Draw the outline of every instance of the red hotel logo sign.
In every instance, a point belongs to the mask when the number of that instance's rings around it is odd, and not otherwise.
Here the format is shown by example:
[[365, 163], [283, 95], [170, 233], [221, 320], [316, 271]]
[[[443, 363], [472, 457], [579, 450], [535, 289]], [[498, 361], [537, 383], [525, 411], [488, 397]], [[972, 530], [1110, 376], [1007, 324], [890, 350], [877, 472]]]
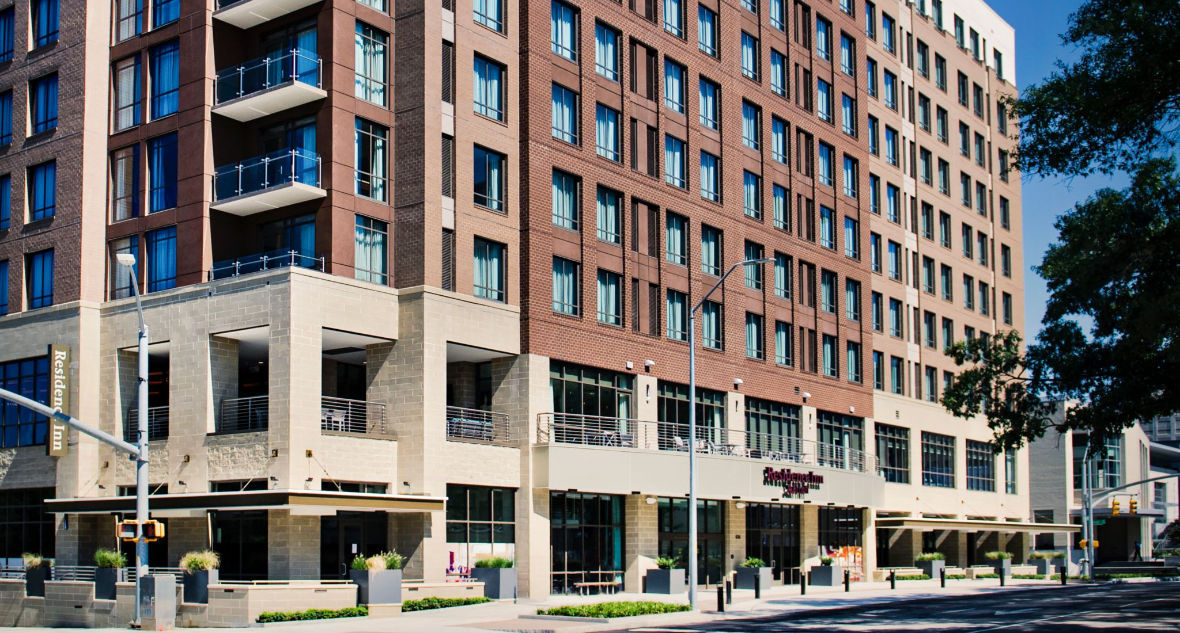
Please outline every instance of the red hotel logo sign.
[[786, 468], [776, 469], [767, 465], [763, 472], [763, 484], [767, 486], [778, 486], [782, 488], [785, 495], [803, 495], [823, 484], [823, 475], [817, 475], [812, 472], [795, 472]]

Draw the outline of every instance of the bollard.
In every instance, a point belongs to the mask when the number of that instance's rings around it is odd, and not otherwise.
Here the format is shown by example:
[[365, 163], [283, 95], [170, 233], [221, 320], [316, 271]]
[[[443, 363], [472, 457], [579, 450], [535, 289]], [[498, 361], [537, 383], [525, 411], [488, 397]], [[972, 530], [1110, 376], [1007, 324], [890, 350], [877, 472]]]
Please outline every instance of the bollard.
[[755, 573], [753, 577], [754, 581], [754, 596], [756, 600], [761, 599], [761, 574]]
[[725, 586], [725, 600], [726, 604], [732, 604], [733, 601], [732, 596], [732, 585], [730, 581], [726, 579]]
[[896, 570], [891, 570], [889, 578], [890, 582], [891, 590], [896, 590]]
[[1067, 567], [1062, 567], [1059, 572], [1060, 576], [1060, 582], [1062, 586], [1067, 586]]
[[[721, 585], [717, 585], [717, 612], [722, 613], [725, 611], [725, 596], [724, 589]], [[728, 581], [726, 581], [726, 585], [728, 586]]]
[[850, 570], [844, 570], [844, 586], [845, 592], [850, 592]]
[[1007, 586], [1006, 585], [1006, 577], [1002, 570], [999, 574], [999, 583], [1001, 587]]
[[940, 580], [941, 588], [945, 589], [946, 585], [947, 575], [945, 567], [940, 570]]
[[806, 571], [800, 570], [800, 595], [806, 595], [807, 582], [808, 580]]

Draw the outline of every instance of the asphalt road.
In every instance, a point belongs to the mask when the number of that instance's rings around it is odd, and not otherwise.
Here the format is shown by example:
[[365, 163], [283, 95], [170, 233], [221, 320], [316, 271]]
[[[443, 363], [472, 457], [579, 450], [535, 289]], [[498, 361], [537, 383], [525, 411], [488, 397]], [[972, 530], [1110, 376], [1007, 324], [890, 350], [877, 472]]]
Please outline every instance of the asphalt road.
[[712, 632], [786, 632], [801, 631], [846, 632], [879, 631], [891, 633], [904, 631], [974, 633], [995, 631], [1007, 633], [1024, 632], [1049, 633], [1147, 631], [1180, 631], [1180, 582], [1119, 584], [1021, 590], [1015, 589], [986, 594], [902, 601], [892, 603], [790, 613], [769, 617], [715, 621], [707, 624], [672, 627], [645, 627], [630, 630], [637, 633]]

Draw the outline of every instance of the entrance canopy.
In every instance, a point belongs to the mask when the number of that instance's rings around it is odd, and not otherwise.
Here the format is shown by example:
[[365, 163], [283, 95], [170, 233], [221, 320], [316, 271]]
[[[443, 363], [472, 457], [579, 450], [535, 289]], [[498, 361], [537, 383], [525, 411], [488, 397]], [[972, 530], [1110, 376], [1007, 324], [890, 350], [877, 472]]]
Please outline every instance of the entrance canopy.
[[1081, 531], [1081, 525], [1053, 523], [1041, 523], [1008, 521], [930, 518], [890, 517], [876, 519], [875, 526], [881, 529], [908, 529], [928, 531], [939, 530], [952, 530], [994, 532], [1041, 533], [1073, 533]]
[[[307, 490], [254, 490], [242, 491], [150, 495], [150, 514], [160, 517], [175, 517], [198, 516], [212, 510], [249, 510], [278, 509], [289, 510], [291, 514], [310, 516], [330, 516], [342, 511], [420, 513], [444, 510], [446, 497]], [[132, 514], [135, 509], [135, 496], [46, 499], [47, 511], [56, 514]]]

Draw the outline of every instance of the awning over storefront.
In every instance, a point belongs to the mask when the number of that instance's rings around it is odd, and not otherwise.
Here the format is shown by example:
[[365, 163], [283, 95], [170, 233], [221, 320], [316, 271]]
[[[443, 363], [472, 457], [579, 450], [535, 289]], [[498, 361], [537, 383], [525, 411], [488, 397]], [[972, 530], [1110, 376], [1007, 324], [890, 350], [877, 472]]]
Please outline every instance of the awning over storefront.
[[[444, 510], [446, 498], [430, 496], [379, 494], [307, 490], [255, 490], [243, 491], [150, 495], [149, 502], [151, 514], [160, 517], [198, 516], [213, 510], [244, 510], [283, 509], [297, 515], [317, 516], [332, 515], [340, 511], [418, 513]], [[46, 500], [47, 510], [55, 514], [132, 514], [135, 510], [135, 496], [67, 498]]]
[[896, 517], [876, 518], [875, 527], [882, 529], [909, 529], [926, 531], [937, 530], [959, 530], [963, 531], [1039, 533], [1072, 533], [1080, 531], [1081, 525], [1053, 523], [1043, 523], [985, 520], [926, 518]]

